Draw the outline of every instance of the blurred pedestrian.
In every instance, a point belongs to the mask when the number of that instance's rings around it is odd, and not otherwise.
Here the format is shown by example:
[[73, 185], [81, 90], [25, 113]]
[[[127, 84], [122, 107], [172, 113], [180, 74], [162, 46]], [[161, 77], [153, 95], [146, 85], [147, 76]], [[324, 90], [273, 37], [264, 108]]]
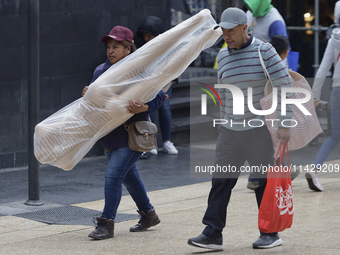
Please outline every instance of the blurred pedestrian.
[[288, 38], [285, 22], [283, 18], [277, 9], [271, 4], [271, 0], [244, 0], [245, 5], [248, 10], [246, 14], [247, 15], [248, 33], [259, 39], [264, 42], [269, 42], [273, 36], [279, 35], [283, 35]]
[[[122, 184], [124, 184], [139, 210], [137, 211], [141, 216], [138, 224], [130, 228], [130, 232], [137, 232], [145, 230], [160, 223], [160, 221], [153, 207], [150, 202], [143, 184], [139, 176], [138, 170], [135, 164], [143, 152], [133, 151], [128, 147], [128, 134], [124, 127], [124, 123], [99, 140], [100, 143], [105, 150], [105, 154], [109, 162], [107, 168], [105, 178], [105, 204], [103, 212], [101, 216], [96, 218], [97, 222], [96, 229], [89, 234], [89, 237], [100, 240], [114, 237], [114, 221], [121, 198], [122, 194]], [[131, 30], [125, 27], [119, 26], [115, 26], [108, 35], [103, 36], [101, 42], [105, 43], [107, 58], [106, 62], [98, 66], [95, 70], [92, 82], [113, 65], [125, 57], [133, 52], [136, 48], [133, 42], [133, 34]], [[126, 121], [127, 124], [137, 121], [147, 121], [149, 113], [157, 109], [161, 104], [166, 94], [161, 90], [155, 99], [145, 104], [137, 100], [130, 100], [126, 110], [130, 113], [134, 114], [130, 119]], [[83, 88], [83, 95], [85, 95], [88, 87]]]
[[331, 111], [331, 119], [332, 123], [331, 134], [323, 143], [313, 163], [313, 168], [305, 175], [310, 189], [317, 191], [322, 191], [324, 190], [316, 174], [321, 168], [329, 154], [340, 141], [340, 100], [339, 102], [340, 94], [340, 66], [339, 62], [340, 54], [340, 28], [333, 29], [332, 35], [328, 42], [324, 55], [319, 68], [316, 74], [313, 85], [313, 92], [315, 107], [319, 104], [321, 96], [321, 90], [328, 72], [329, 72], [333, 64], [334, 67], [333, 76], [333, 81], [330, 101]]
[[[172, 91], [172, 82], [166, 87], [170, 87], [169, 88], [166, 93], [168, 95], [168, 99], [162, 103], [162, 105], [158, 108], [159, 120], [159, 125], [162, 136], [163, 144], [163, 152], [170, 154], [178, 154], [178, 151], [174, 145], [171, 141], [171, 123], [172, 117], [171, 113], [170, 102]], [[165, 31], [163, 22], [160, 17], [153, 16], [149, 16], [140, 24], [137, 30], [135, 38], [136, 43], [138, 48], [143, 46], [146, 43], [153, 39], [157, 36]], [[156, 111], [150, 113], [151, 121], [155, 123], [155, 119]], [[157, 148], [150, 151], [149, 153], [154, 155], [158, 154]], [[148, 153], [144, 153], [143, 158], [148, 158]]]
[[274, 47], [279, 56], [280, 56], [281, 60], [285, 60], [286, 59], [290, 51], [289, 44], [288, 38], [282, 35], [277, 35], [272, 37], [269, 43]]
[[339, 24], [340, 22], [340, 1], [337, 1], [335, 5], [334, 12], [334, 22], [335, 24]]
[[326, 32], [326, 36], [325, 39], [328, 40], [331, 38], [333, 30], [336, 28], [340, 28], [340, 1], [337, 1], [335, 5], [334, 12], [334, 24], [333, 24], [328, 28]]
[[[265, 122], [264, 116], [253, 114], [249, 109], [247, 104], [244, 105], [244, 115], [233, 114], [233, 103], [235, 99], [230, 91], [224, 88], [219, 88], [218, 91], [223, 103], [220, 109], [221, 118], [226, 119], [227, 123], [219, 126], [219, 134], [217, 140], [215, 160], [214, 165], [227, 168], [229, 166], [234, 168], [238, 171], [226, 172], [220, 172], [216, 171], [213, 173], [212, 184], [208, 200], [208, 206], [202, 221], [206, 226], [201, 235], [188, 240], [189, 245], [205, 248], [223, 250], [223, 241], [222, 232], [226, 224], [226, 214], [232, 191], [240, 174], [240, 169], [246, 161], [253, 167], [260, 169], [255, 175], [261, 184], [255, 191], [258, 207], [260, 207], [262, 198], [267, 181], [265, 171], [262, 171], [262, 166], [270, 165], [274, 162], [273, 153], [274, 153], [272, 139], [267, 126], [255, 127], [246, 123], [252, 120]], [[243, 92], [246, 98], [248, 88], [253, 88], [253, 107], [258, 110], [260, 106], [259, 100], [264, 96], [264, 85], [266, 80], [257, 50], [263, 42], [247, 33], [247, 16], [240, 8], [228, 8], [222, 13], [221, 21], [215, 29], [219, 27], [223, 30], [223, 38], [229, 46], [218, 53], [218, 76], [220, 83], [227, 84], [235, 86]], [[261, 53], [274, 87], [278, 88], [278, 97], [280, 97], [282, 87], [286, 87], [290, 84], [288, 72], [275, 50], [268, 42], [261, 45]], [[283, 244], [278, 233], [260, 233], [260, 238], [253, 243], [253, 248], [270, 248]], [[277, 109], [279, 118], [277, 136], [283, 144], [289, 141], [290, 133], [289, 129], [282, 126], [281, 121], [291, 118], [292, 108], [289, 104], [287, 114], [282, 116], [280, 104]]]

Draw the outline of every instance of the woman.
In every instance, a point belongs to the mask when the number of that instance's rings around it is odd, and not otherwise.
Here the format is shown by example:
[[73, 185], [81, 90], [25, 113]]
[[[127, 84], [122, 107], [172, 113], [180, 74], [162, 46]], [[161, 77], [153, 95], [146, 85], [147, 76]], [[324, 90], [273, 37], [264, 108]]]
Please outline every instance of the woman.
[[[170, 101], [172, 90], [172, 83], [167, 85], [170, 86], [166, 93], [169, 99], [162, 103], [158, 110], [159, 116], [159, 126], [162, 134], [163, 146], [163, 152], [175, 155], [179, 152], [171, 141], [171, 120], [172, 118], [170, 105]], [[153, 16], [149, 16], [140, 24], [137, 30], [135, 38], [136, 44], [139, 48], [143, 46], [146, 43], [150, 41], [160, 34], [164, 32], [164, 25], [162, 21], [159, 17]], [[152, 122], [156, 123], [155, 122], [155, 116], [156, 112], [154, 110], [150, 115]], [[149, 153], [143, 153], [141, 158], [145, 159], [149, 157]], [[154, 149], [149, 152], [154, 155], [157, 155], [158, 153], [157, 149]]]
[[332, 35], [327, 45], [322, 61], [318, 70], [316, 74], [315, 79], [313, 85], [313, 93], [315, 105], [316, 106], [320, 103], [321, 91], [325, 79], [327, 74], [334, 64], [333, 80], [331, 96], [330, 102], [331, 108], [331, 115], [332, 127], [331, 134], [325, 141], [322, 145], [313, 163], [314, 169], [306, 173], [306, 178], [308, 182], [309, 188], [315, 191], [323, 191], [323, 188], [316, 174], [317, 171], [320, 170], [326, 159], [333, 149], [340, 141], [340, 100], [339, 102], [340, 94], [340, 66], [339, 62], [340, 52], [340, 29], [338, 28], [333, 30]]
[[[100, 240], [114, 237], [114, 221], [121, 198], [122, 194], [122, 183], [125, 185], [129, 193], [135, 202], [139, 210], [137, 211], [141, 217], [137, 225], [130, 228], [130, 232], [137, 232], [145, 230], [160, 223], [160, 221], [148, 198], [145, 188], [140, 178], [135, 164], [143, 152], [132, 151], [128, 145], [128, 134], [123, 124], [104, 137], [99, 140], [101, 146], [105, 149], [105, 153], [109, 163], [107, 167], [105, 178], [105, 205], [101, 217], [97, 217], [97, 224], [96, 229], [89, 234], [89, 237]], [[101, 40], [105, 45], [107, 57], [106, 62], [98, 66], [95, 70], [92, 82], [95, 80], [111, 66], [130, 54], [136, 49], [133, 40], [133, 33], [128, 28], [120, 26], [116, 26], [110, 31], [109, 35], [105, 35]], [[162, 90], [155, 99], [146, 104], [135, 100], [130, 100], [126, 110], [134, 115], [126, 122], [127, 124], [137, 121], [147, 121], [149, 113], [157, 109], [167, 97]], [[83, 97], [88, 88], [88, 86], [83, 89]]]

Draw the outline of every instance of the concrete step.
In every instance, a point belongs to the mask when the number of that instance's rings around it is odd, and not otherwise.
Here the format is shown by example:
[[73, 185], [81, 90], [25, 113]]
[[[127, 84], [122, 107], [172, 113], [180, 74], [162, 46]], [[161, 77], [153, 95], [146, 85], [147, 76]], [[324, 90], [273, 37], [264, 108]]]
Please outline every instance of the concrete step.
[[[171, 140], [177, 145], [188, 144], [190, 141], [190, 129], [196, 134], [196, 129], [204, 130], [206, 138], [210, 137], [215, 138], [215, 132], [212, 128], [212, 122], [213, 118], [220, 118], [217, 116], [201, 116], [201, 112], [200, 108], [201, 104], [201, 95], [203, 92], [198, 88], [204, 86], [199, 83], [206, 83], [213, 87], [217, 82], [217, 70], [210, 68], [201, 68], [189, 67], [179, 78], [177, 83], [173, 84], [172, 94], [170, 104], [172, 115], [172, 121], [171, 130], [172, 136]], [[208, 106], [209, 106], [214, 104], [212, 100], [208, 100]], [[162, 142], [160, 138], [158, 142]], [[161, 136], [159, 133], [159, 139]]]
[[190, 143], [194, 141], [204, 141], [213, 140], [217, 138], [217, 128], [213, 128], [213, 122], [214, 116], [203, 116], [199, 115], [197, 116], [186, 117], [180, 118], [172, 119], [172, 124], [171, 131], [172, 141], [177, 145], [185, 145]]

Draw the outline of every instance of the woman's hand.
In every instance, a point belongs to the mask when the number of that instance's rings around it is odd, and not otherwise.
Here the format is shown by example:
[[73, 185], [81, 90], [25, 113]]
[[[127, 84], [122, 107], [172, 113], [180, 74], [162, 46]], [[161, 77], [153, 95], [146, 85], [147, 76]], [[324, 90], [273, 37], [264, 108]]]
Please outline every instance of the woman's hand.
[[141, 102], [142, 101], [136, 100], [129, 100], [129, 105], [127, 105], [128, 112], [132, 114], [136, 114], [142, 112], [144, 112], [148, 110], [148, 105]]
[[83, 97], [87, 91], [89, 87], [90, 86], [86, 86], [83, 88], [82, 95]]
[[169, 98], [168, 94], [165, 94], [165, 96], [163, 100], [164, 101], [165, 101]]

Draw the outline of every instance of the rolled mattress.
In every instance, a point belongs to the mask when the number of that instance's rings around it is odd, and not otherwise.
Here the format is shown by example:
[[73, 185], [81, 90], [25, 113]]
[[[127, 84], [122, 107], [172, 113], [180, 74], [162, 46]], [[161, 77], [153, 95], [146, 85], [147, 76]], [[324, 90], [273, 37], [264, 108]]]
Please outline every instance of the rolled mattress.
[[197, 14], [157, 37], [136, 51], [112, 66], [91, 84], [85, 96], [73, 102], [41, 122], [35, 127], [34, 142], [34, 150], [35, 156], [40, 163], [53, 165], [66, 170], [71, 170], [86, 154], [98, 140], [122, 124], [132, 116], [127, 110], [126, 106], [130, 99], [139, 100], [145, 103], [150, 101], [171, 81], [177, 78], [204, 49], [212, 46], [221, 35], [220, 29], [214, 30], [216, 23], [210, 14], [210, 10], [202, 10]]

